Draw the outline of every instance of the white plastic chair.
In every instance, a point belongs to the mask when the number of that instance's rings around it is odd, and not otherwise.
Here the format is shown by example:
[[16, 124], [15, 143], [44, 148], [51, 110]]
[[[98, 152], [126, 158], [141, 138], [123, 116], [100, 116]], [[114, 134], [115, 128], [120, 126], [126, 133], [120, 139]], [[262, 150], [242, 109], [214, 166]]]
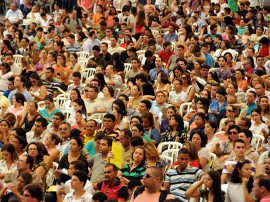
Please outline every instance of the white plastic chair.
[[174, 43], [176, 42], [171, 42], [172, 46], [172, 49], [170, 50], [175, 51], [176, 44]]
[[55, 97], [57, 98], [53, 98], [55, 105], [56, 108], [61, 109], [63, 104], [67, 99], [68, 98], [62, 97]]
[[228, 50], [223, 51], [221, 55], [224, 56], [227, 52], [228, 54], [228, 52], [232, 54], [232, 60], [236, 62], [237, 61], [238, 53], [238, 52], [232, 49], [228, 49]]
[[85, 68], [83, 69], [82, 70], [82, 78], [91, 79], [91, 77], [94, 77], [96, 72], [96, 69], [92, 68]]
[[21, 65], [21, 61], [23, 57], [22, 55], [13, 55], [14, 63]]
[[180, 148], [178, 149], [168, 149], [162, 152], [162, 155], [172, 157], [173, 158], [173, 162], [175, 162], [177, 160], [178, 154]]
[[191, 107], [192, 103], [193, 102], [189, 102], [185, 103], [182, 103], [180, 107], [179, 112], [182, 117], [184, 116], [184, 112], [187, 111], [189, 111]]
[[213, 165], [216, 158], [217, 157], [216, 154], [215, 154], [211, 152], [209, 152], [210, 154], [210, 168], [213, 168]]
[[86, 68], [88, 63], [88, 59], [82, 58], [78, 59], [78, 62], [76, 62], [80, 65], [81, 69], [82, 70]]
[[70, 94], [68, 93], [64, 93], [66, 94], [60, 94], [56, 97], [59, 98], [65, 98], [66, 100], [69, 99]]
[[252, 143], [253, 148], [257, 151], [261, 145], [262, 144], [264, 143], [265, 139], [266, 138], [262, 135], [258, 134], [253, 134]]
[[165, 155], [160, 155], [161, 160], [164, 160], [166, 163], [166, 167], [165, 171], [168, 170], [173, 163], [173, 157], [172, 157]]
[[147, 50], [139, 50], [136, 52], [138, 56], [142, 54], [144, 55], [146, 51]]
[[43, 110], [41, 109], [45, 109], [45, 102], [44, 101], [40, 101], [36, 104], [38, 104], [38, 111]]
[[88, 59], [88, 58], [90, 54], [89, 52], [84, 51], [80, 51], [76, 53], [78, 56], [78, 58], [83, 58]]
[[115, 88], [114, 98], [117, 99], [123, 90], [120, 88]]
[[61, 111], [64, 115], [65, 117], [65, 121], [68, 122], [73, 112], [65, 110], [61, 110]]
[[132, 68], [130, 63], [124, 63], [124, 68], [125, 66], [124, 72], [126, 73], [130, 71], [131, 69]]
[[169, 149], [176, 149], [180, 150], [178, 149], [182, 148], [183, 145], [181, 143], [177, 142], [163, 142], [159, 144], [157, 149], [158, 149], [159, 154], [162, 154], [162, 151], [166, 149], [166, 150]]

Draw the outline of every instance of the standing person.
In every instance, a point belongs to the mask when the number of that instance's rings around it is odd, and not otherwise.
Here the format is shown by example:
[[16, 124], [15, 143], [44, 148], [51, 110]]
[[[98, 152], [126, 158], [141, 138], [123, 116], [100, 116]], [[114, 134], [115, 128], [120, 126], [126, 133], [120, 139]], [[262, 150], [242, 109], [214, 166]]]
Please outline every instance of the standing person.
[[235, 166], [231, 176], [231, 183], [229, 183], [226, 196], [226, 202], [241, 202], [246, 201], [251, 202], [255, 202], [255, 201], [251, 196], [250, 194], [252, 190], [253, 182], [254, 181], [252, 175], [251, 177], [252, 170], [252, 166], [250, 161], [246, 159], [242, 159], [244, 160], [239, 161]]
[[[224, 196], [221, 189], [220, 174], [219, 175], [218, 171], [215, 171], [211, 170], [213, 171], [208, 171], [206, 175], [205, 176], [201, 178], [199, 182], [193, 184], [185, 193], [185, 194], [187, 197], [198, 198], [203, 198], [204, 200], [211, 201], [215, 201], [224, 202]], [[205, 189], [200, 189], [202, 190], [197, 189], [202, 185], [204, 185]]]
[[143, 186], [137, 188], [131, 197], [130, 202], [152, 201], [164, 201], [167, 199], [173, 199], [174, 197], [166, 191], [162, 190], [161, 190], [163, 179], [163, 174], [162, 169], [154, 166], [147, 168], [142, 179]]
[[119, 180], [121, 179], [117, 178], [117, 175], [118, 169], [114, 164], [110, 164], [110, 163], [106, 165], [105, 166], [104, 170], [105, 180], [98, 183], [97, 185], [97, 189], [103, 192], [107, 195], [108, 199], [114, 199], [118, 201], [119, 202], [126, 202], [128, 199], [128, 190], [124, 183]]
[[172, 169], [169, 169], [166, 173], [164, 184], [164, 188], [170, 191], [175, 198], [183, 201], [187, 201], [187, 197], [185, 196], [185, 192], [187, 189], [189, 187], [202, 176], [203, 172], [203, 171], [199, 169], [194, 167], [190, 167], [188, 164], [190, 159], [190, 154], [187, 148], [181, 148], [178, 154], [178, 158], [179, 166], [176, 167]]

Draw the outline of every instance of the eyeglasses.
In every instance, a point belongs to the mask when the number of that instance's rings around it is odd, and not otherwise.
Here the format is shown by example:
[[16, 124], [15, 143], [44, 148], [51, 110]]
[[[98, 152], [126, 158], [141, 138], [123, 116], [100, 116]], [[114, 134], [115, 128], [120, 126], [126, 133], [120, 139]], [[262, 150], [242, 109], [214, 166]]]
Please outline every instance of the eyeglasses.
[[228, 133], [231, 135], [237, 135], [239, 133], [237, 132], [233, 131]]
[[22, 196], [27, 197], [31, 197], [31, 195], [29, 194], [22, 194]]
[[146, 178], [155, 177], [157, 176], [151, 176], [150, 174], [146, 173], [145, 172], [143, 176]]
[[181, 77], [181, 79], [185, 80], [186, 79], [188, 78], [186, 77]]
[[36, 82], [35, 80], [33, 80], [29, 82], [33, 83], [37, 83]]
[[90, 91], [85, 89], [84, 92], [88, 92]]
[[226, 109], [227, 112], [233, 112], [233, 110]]

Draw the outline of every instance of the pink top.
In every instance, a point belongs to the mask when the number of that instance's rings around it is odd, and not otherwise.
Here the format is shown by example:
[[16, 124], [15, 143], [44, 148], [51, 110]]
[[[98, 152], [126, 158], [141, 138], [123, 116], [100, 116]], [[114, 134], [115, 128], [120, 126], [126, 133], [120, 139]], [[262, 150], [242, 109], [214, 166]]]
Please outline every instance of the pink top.
[[89, 0], [81, 0], [81, 5], [87, 8], [88, 9], [89, 9], [91, 5], [91, 1]]
[[19, 110], [15, 110], [15, 108], [13, 104], [12, 106], [10, 106], [7, 110], [7, 112], [12, 113], [16, 116], [17, 120], [19, 118], [17, 117], [22, 117], [22, 113], [23, 113], [25, 107], [23, 106], [20, 107]]

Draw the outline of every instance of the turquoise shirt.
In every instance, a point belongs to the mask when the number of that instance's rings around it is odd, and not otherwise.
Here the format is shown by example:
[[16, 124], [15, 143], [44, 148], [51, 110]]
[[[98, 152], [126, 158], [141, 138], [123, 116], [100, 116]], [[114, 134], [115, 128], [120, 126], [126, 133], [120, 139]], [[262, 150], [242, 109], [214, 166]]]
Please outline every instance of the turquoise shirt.
[[[46, 109], [43, 109], [39, 111], [40, 115], [44, 118], [47, 118], [52, 119], [54, 115], [58, 112], [61, 112], [61, 110], [57, 109], [55, 109], [50, 115]], [[48, 123], [51, 123], [49, 120]]]

